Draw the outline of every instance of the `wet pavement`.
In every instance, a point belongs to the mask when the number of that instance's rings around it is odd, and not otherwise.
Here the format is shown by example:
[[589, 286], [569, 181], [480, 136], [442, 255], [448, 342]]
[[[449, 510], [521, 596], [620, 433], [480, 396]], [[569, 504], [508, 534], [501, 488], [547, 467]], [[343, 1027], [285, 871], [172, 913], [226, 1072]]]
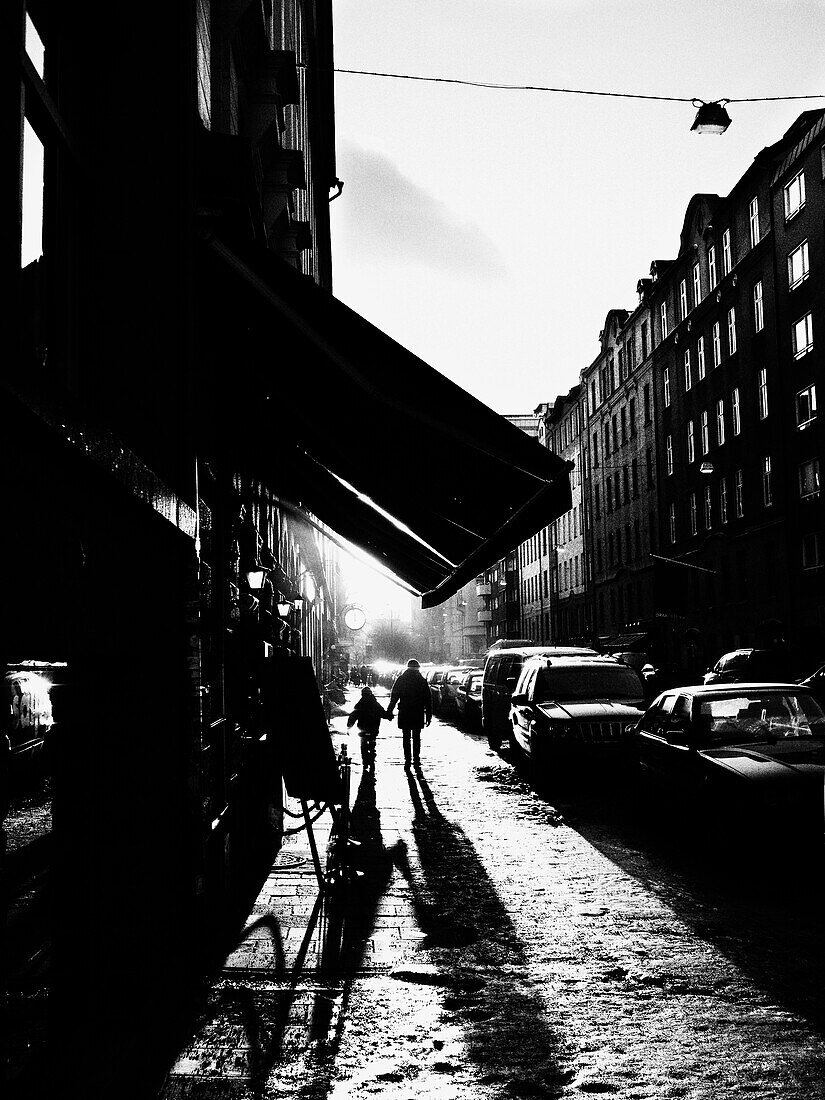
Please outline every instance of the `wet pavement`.
[[[620, 788], [551, 790], [522, 764], [491, 753], [481, 737], [439, 720], [423, 733], [421, 771], [404, 771], [398, 727], [383, 722], [375, 774], [361, 769], [357, 742], [340, 715], [334, 718], [336, 750], [345, 742], [353, 756], [351, 872], [343, 886], [321, 901], [306, 832], [289, 836], [261, 892], [242, 938], [212, 989], [198, 1026], [170, 1073], [162, 1093], [164, 1100], [207, 1097], [399, 1098], [570, 1097], [599, 1093], [623, 1098], [825, 1097], [824, 950], [820, 867], [788, 860], [759, 865], [721, 843], [713, 855], [694, 847], [690, 832], [665, 829]], [[314, 826], [323, 859], [330, 822], [326, 814]]]

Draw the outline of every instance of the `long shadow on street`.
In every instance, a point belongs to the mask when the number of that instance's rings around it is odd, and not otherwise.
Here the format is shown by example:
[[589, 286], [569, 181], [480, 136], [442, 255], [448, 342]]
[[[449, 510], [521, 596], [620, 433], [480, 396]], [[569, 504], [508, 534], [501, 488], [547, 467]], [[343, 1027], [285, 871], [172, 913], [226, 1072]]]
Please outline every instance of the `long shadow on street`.
[[556, 1096], [571, 1077], [559, 1067], [560, 1042], [547, 1019], [544, 1002], [531, 989], [526, 953], [513, 924], [473, 846], [462, 830], [442, 814], [420, 769], [406, 775], [414, 812], [412, 826], [416, 859], [399, 844], [392, 858], [412, 887], [417, 920], [427, 939], [423, 942], [442, 973], [449, 990], [443, 1004], [463, 1030], [467, 1052], [479, 1068], [484, 1084], [505, 1086], [510, 1096]]
[[662, 900], [697, 936], [712, 944], [773, 1000], [805, 1018], [819, 1032], [825, 1035], [825, 940], [821, 934], [825, 919], [825, 892], [822, 885], [822, 855], [801, 849], [792, 837], [773, 846], [749, 845], [722, 834], [709, 838], [693, 814], [682, 817], [641, 789], [632, 771], [626, 775], [570, 777], [561, 784], [539, 774], [523, 756], [506, 752], [501, 755], [513, 765], [512, 782], [528, 785], [563, 817], [566, 823], [605, 856]]

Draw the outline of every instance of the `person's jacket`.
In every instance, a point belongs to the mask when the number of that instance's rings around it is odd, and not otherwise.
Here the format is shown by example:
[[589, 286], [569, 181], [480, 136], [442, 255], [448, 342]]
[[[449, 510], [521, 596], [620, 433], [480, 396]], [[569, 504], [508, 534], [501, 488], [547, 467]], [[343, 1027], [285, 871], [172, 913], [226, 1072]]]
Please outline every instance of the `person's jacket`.
[[420, 729], [432, 718], [432, 704], [429, 686], [418, 669], [408, 668], [397, 679], [392, 689], [389, 706], [389, 717], [398, 706], [398, 725], [403, 729]]
[[362, 695], [353, 708], [347, 721], [347, 727], [357, 724], [359, 730], [371, 735], [378, 735], [381, 719], [387, 717], [387, 713], [384, 708], [373, 695]]

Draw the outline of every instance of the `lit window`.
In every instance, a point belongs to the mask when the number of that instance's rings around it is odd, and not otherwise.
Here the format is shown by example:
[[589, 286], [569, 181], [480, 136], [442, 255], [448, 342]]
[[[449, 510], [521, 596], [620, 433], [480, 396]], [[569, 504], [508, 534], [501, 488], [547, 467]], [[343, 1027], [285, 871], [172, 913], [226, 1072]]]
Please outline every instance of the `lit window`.
[[766, 508], [772, 504], [771, 456], [764, 456], [762, 464], [762, 476], [763, 503]]
[[800, 319], [793, 325], [792, 336], [793, 353], [795, 358], [800, 358], [809, 352], [813, 348], [812, 329], [812, 314], [809, 312]]
[[735, 511], [738, 518], [743, 517], [744, 513], [743, 475], [742, 469], [736, 471], [735, 476]]
[[815, 385], [811, 385], [798, 393], [796, 396], [796, 420], [798, 428], [803, 428], [811, 422], [817, 415], [816, 390]]
[[697, 342], [697, 369], [698, 377], [700, 380], [704, 378], [706, 373], [705, 354], [705, 347], [704, 336], [700, 336]]
[[664, 399], [664, 407], [670, 407], [671, 401], [669, 368], [665, 367], [663, 373]]
[[718, 280], [717, 278], [716, 253], [715, 246], [710, 246], [708, 250], [708, 266], [709, 284], [711, 289], [715, 288]]
[[690, 350], [686, 349], [684, 353], [684, 378], [685, 390], [688, 391], [692, 388], [692, 375], [690, 354]]
[[[725, 420], [724, 399], [718, 399], [716, 406], [716, 421], [717, 445], [722, 446], [725, 442]], [[734, 417], [739, 406], [734, 404]], [[734, 391], [736, 394], [738, 391]]]
[[719, 490], [720, 498], [720, 522], [724, 524], [728, 521], [727, 500], [727, 485], [726, 478], [722, 477], [720, 480]]
[[762, 331], [764, 327], [764, 318], [763, 289], [761, 280], [754, 285], [753, 292], [754, 330], [756, 332]]
[[808, 241], [804, 240], [788, 257], [788, 269], [789, 289], [793, 289], [800, 285], [809, 275]]
[[697, 514], [697, 501], [696, 492], [690, 494], [690, 505], [689, 509], [690, 513], [690, 529], [692, 535], [696, 535], [698, 531]]
[[720, 326], [719, 321], [713, 324], [712, 335], [712, 342], [713, 364], [714, 368], [719, 366], [721, 362], [721, 347]]
[[660, 305], [661, 339], [664, 340], [669, 333], [667, 311], [667, 304], [663, 301]]
[[768, 414], [768, 401], [767, 372], [766, 368], [761, 368], [759, 372], [758, 405], [759, 415], [759, 419], [763, 420], [767, 418]]
[[760, 236], [758, 198], [754, 195], [749, 204], [749, 218], [750, 240], [751, 247], [753, 247], [759, 242]]
[[818, 568], [822, 563], [822, 551], [820, 535], [817, 531], [802, 536], [802, 559], [803, 569], [811, 569]]
[[805, 184], [803, 172], [800, 172], [784, 186], [784, 207], [786, 220], [793, 218], [802, 208], [805, 204]]
[[704, 520], [706, 530], [710, 530], [712, 526], [712, 495], [710, 486], [706, 486], [704, 490]]
[[731, 308], [728, 312], [727, 320], [729, 351], [730, 356], [735, 353], [737, 349], [736, 334], [736, 329], [735, 308]]
[[688, 421], [686, 430], [687, 446], [687, 460], [689, 464], [695, 462], [695, 429], [694, 422], [692, 419]]
[[701, 300], [701, 274], [700, 265], [697, 261], [693, 266], [692, 270], [693, 292], [693, 301], [695, 307]]
[[702, 455], [706, 455], [709, 451], [709, 430], [708, 415], [707, 411], [702, 411], [700, 423], [700, 434]]
[[666, 438], [666, 472], [669, 476], [673, 474], [673, 449], [672, 436], [668, 435]]
[[684, 320], [687, 316], [688, 310], [688, 304], [687, 283], [684, 278], [680, 283], [679, 293], [680, 303], [680, 319]]
[[732, 268], [731, 238], [730, 229], [726, 229], [723, 234], [722, 243], [723, 276], [728, 274]]
[[802, 463], [799, 467], [799, 486], [800, 498], [804, 499], [818, 497], [820, 492], [820, 479], [819, 462], [818, 458], [814, 458]]
[[676, 514], [675, 503], [671, 503], [669, 507], [669, 535], [671, 544], [676, 543]]
[[[732, 404], [732, 431], [734, 436], [738, 436], [741, 431], [740, 401], [739, 396], [739, 390], [737, 386], [732, 392], [731, 400]], [[723, 405], [722, 400], [719, 404]]]

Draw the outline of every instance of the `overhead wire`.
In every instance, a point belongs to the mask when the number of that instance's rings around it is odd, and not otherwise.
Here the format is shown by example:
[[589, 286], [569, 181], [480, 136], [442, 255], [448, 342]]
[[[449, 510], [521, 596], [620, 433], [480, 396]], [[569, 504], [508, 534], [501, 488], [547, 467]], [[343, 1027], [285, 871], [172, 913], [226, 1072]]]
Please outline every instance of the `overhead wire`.
[[[466, 86], [493, 90], [528, 91], [550, 93], [672, 102], [694, 103], [698, 100], [696, 96], [675, 96], [562, 87], [528, 84], [518, 84], [464, 79], [454, 77], [436, 76], [334, 67], [331, 71], [339, 74], [367, 76], [380, 78]], [[718, 99], [713, 102], [736, 103], [786, 101], [825, 98], [825, 94], [815, 93], [811, 94], [743, 97]], [[300, 67], [307, 67], [304, 62]]]

